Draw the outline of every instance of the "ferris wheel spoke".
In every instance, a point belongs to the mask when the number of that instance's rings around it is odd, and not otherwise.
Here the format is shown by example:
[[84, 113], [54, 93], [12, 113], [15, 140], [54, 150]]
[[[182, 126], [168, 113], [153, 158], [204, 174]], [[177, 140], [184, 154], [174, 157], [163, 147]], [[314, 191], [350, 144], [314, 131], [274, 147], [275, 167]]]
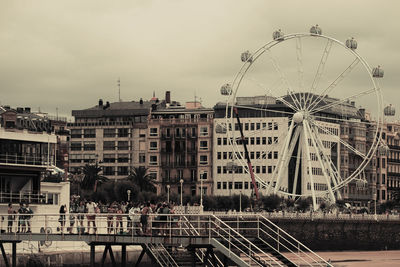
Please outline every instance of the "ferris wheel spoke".
[[274, 113], [283, 114], [294, 115], [294, 112], [281, 111], [277, 110], [271, 109], [260, 107], [255, 107], [243, 105], [234, 105], [234, 107], [246, 109], [262, 111], [263, 112], [270, 112]]
[[358, 150], [342, 139], [339, 136], [335, 135], [329, 130], [322, 126], [317, 123], [313, 123], [316, 127], [320, 129], [326, 134], [331, 136], [338, 141], [344, 146], [354, 153], [361, 157], [364, 160], [368, 157], [363, 153]]
[[325, 158], [326, 156], [323, 151], [324, 151], [323, 146], [322, 148], [318, 146], [317, 147], [317, 143], [313, 135], [313, 133], [307, 121], [305, 121], [305, 125], [306, 131], [308, 131], [311, 141], [315, 149], [315, 153], [317, 157], [319, 163], [321, 167], [323, 175], [325, 178], [328, 189], [328, 191], [330, 195], [332, 200], [335, 200], [335, 198], [334, 194], [332, 190], [331, 183], [331, 179], [328, 174], [327, 172], [327, 168], [323, 162], [321, 155], [321, 153], [324, 157]]
[[328, 96], [333, 89], [342, 81], [343, 81], [352, 70], [357, 66], [360, 61], [359, 58], [356, 58], [337, 78], [325, 89], [324, 90], [310, 105], [309, 108], [310, 111], [314, 108], [318, 106], [318, 105], [324, 98]]
[[298, 37], [296, 39], [296, 46], [297, 66], [298, 71], [299, 95], [299, 100], [301, 108], [304, 108], [304, 92], [302, 93], [303, 88], [304, 90], [304, 72], [302, 56], [302, 44], [301, 39], [302, 38]]
[[322, 107], [314, 109], [310, 114], [314, 114], [321, 111], [326, 110], [330, 108], [334, 107], [347, 102], [351, 100], [356, 99], [359, 97], [368, 95], [376, 91], [375, 87], [361, 92], [357, 94], [350, 96], [340, 100], [335, 101]]
[[280, 68], [278, 64], [276, 59], [272, 56], [271, 52], [269, 49], [265, 49], [266, 53], [269, 57], [276, 71], [279, 75], [282, 80], [283, 84], [286, 86], [288, 93], [288, 94], [292, 100], [296, 108], [295, 110], [297, 111], [301, 109], [301, 106], [299, 101], [296, 96], [297, 95], [292, 94], [292, 92], [290, 84], [285, 75]]
[[333, 41], [329, 39], [330, 40], [328, 40], [321, 58], [319, 65], [312, 84], [311, 87], [310, 92], [306, 100], [305, 107], [307, 107], [308, 102], [312, 101], [313, 97], [313, 95], [320, 80], [324, 72], [325, 67], [328, 57], [329, 56]]

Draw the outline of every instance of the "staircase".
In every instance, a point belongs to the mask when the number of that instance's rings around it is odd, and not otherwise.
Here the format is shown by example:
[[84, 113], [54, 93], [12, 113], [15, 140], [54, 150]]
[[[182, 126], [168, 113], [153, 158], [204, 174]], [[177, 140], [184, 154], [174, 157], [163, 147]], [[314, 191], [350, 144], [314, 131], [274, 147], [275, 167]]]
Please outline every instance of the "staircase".
[[174, 258], [173, 258], [169, 252], [164, 246], [163, 244], [150, 244], [150, 243], [146, 245], [146, 247], [148, 254], [153, 260], [155, 262], [161, 267], [166, 267], [164, 266], [173, 267], [178, 267], [182, 265], [178, 265]]
[[299, 241], [272, 222], [264, 216], [260, 214], [254, 215], [239, 215], [234, 218], [231, 216], [228, 218], [223, 218], [224, 222], [251, 241], [252, 241], [254, 245], [278, 261], [285, 266], [315, 266], [328, 267], [332, 265], [326, 261]]

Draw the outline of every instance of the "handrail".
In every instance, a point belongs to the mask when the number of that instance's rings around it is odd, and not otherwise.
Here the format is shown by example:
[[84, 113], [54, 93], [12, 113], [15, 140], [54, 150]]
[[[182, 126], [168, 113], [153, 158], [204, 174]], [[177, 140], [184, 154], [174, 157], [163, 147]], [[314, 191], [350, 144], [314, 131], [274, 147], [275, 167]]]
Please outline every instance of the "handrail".
[[[255, 245], [245, 237], [214, 215], [212, 215], [212, 216], [216, 222], [217, 221], [219, 225], [214, 222], [213, 223], [218, 227], [215, 227], [226, 232], [227, 231], [220, 227], [221, 224], [225, 226], [229, 230], [228, 234], [229, 240], [227, 241], [231, 244], [230, 238], [231, 240], [232, 238], [237, 241], [241, 244], [244, 245], [242, 241], [239, 240], [236, 236], [240, 237], [242, 239], [249, 244], [250, 244], [250, 248], [252, 247], [256, 249], [257, 252], [266, 257], [271, 261], [272, 261], [279, 266], [283, 266], [282, 265], [269, 255], [267, 254]], [[234, 244], [233, 245], [246, 254], [249, 258], [254, 260], [259, 264], [254, 258], [250, 251], [249, 255]], [[209, 229], [220, 235], [219, 232], [211, 228]], [[231, 235], [230, 231], [231, 232], [232, 232], [236, 235]]]
[[[265, 217], [262, 215], [258, 215], [262, 218], [277, 229], [279, 230], [281, 236], [283, 232], [287, 237], [295, 241], [293, 242], [297, 243], [297, 246], [298, 250], [300, 251], [300, 247], [301, 247], [311, 254], [318, 258], [325, 265], [319, 264], [322, 266], [332, 266], [331, 264], [317, 254], [302, 243], [289, 234], [284, 230]], [[309, 257], [314, 260], [314, 259], [310, 257], [307, 253], [303, 253]], [[296, 247], [294, 244], [292, 245], [295, 247]], [[317, 262], [316, 262], [316, 263], [320, 264]]]

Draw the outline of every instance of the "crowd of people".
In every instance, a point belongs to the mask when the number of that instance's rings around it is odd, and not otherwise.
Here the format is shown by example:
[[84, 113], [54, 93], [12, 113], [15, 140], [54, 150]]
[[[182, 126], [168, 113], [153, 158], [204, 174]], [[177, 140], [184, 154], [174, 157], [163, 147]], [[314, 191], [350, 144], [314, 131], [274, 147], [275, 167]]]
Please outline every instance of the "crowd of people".
[[[12, 234], [14, 230], [17, 230], [16, 233], [31, 233], [31, 219], [33, 215], [33, 210], [30, 208], [29, 203], [20, 203], [19, 207], [16, 211], [13, 207], [12, 203], [8, 203], [8, 215], [7, 222], [8, 220], [7, 228], [7, 232]], [[14, 223], [17, 219], [16, 225], [17, 225], [16, 229], [14, 229]]]
[[61, 205], [59, 210], [60, 216], [58, 220], [60, 224], [58, 230], [62, 232], [65, 230], [71, 234], [75, 233], [84, 234], [97, 234], [99, 220], [106, 220], [107, 224], [107, 234], [113, 234], [134, 233], [140, 235], [147, 235], [154, 234], [165, 235], [168, 221], [168, 214], [174, 214], [174, 205], [171, 203], [161, 202], [156, 204], [148, 202], [139, 203], [127, 202], [114, 202], [105, 204], [100, 201], [98, 202], [88, 201], [77, 198], [73, 198], [70, 203], [69, 211], [66, 210], [66, 205]]

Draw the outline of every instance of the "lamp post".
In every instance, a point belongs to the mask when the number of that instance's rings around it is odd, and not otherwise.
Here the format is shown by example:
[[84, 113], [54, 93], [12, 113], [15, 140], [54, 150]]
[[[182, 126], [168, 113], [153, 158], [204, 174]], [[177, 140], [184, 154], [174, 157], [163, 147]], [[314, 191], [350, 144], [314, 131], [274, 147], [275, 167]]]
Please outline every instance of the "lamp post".
[[180, 179], [181, 190], [180, 194], [181, 192], [181, 197], [180, 195], [181, 199], [180, 198], [181, 201], [181, 206], [183, 206], [183, 179]]
[[375, 203], [374, 208], [374, 217], [376, 221], [377, 219], [377, 214], [376, 210], [377, 200], [377, 192], [375, 191], [373, 195], [374, 203]]
[[170, 186], [168, 183], [167, 188], [167, 203], [169, 203], [170, 195]]
[[200, 206], [202, 211], [203, 207], [203, 173], [201, 173], [200, 176], [200, 183], [201, 181], [200, 186]]
[[131, 191], [129, 188], [127, 191], [128, 199], [128, 203], [130, 200]]
[[240, 190], [240, 199], [239, 203], [240, 201], [239, 205], [240, 203], [239, 208], [240, 208], [239, 211], [241, 214], [242, 210], [242, 190]]

